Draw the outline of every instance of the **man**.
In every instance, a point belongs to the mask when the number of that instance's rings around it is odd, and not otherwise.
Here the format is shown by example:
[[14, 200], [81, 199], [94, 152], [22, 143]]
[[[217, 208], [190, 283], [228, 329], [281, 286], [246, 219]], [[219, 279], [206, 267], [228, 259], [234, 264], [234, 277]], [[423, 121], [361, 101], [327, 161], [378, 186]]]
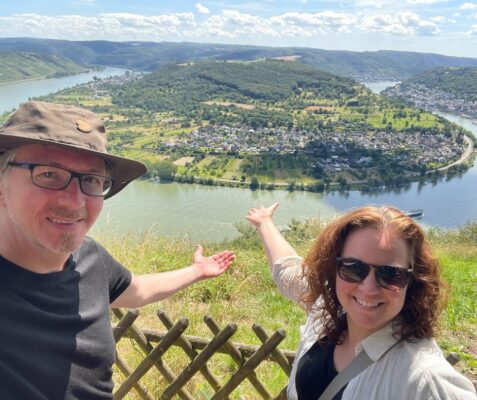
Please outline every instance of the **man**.
[[139, 307], [162, 299], [199, 280], [217, 276], [224, 272], [236, 256], [231, 252], [225, 251], [205, 258], [200, 245], [195, 252], [192, 265], [175, 271], [138, 276], [132, 274], [96, 242], [85, 236], [100, 214], [104, 200], [118, 193], [130, 182], [146, 172], [146, 167], [140, 162], [108, 154], [106, 148], [106, 135], [103, 123], [93, 112], [71, 106], [31, 101], [22, 105], [6, 122], [0, 132], [0, 399], [112, 399], [112, 365], [116, 354], [109, 316], [109, 307]]

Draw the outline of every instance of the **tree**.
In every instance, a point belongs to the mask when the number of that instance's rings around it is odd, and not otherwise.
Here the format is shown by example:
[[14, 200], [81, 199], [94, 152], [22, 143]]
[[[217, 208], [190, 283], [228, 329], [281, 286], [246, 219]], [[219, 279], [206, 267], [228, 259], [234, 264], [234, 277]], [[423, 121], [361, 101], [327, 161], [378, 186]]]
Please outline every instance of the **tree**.
[[171, 161], [167, 160], [163, 160], [154, 164], [153, 168], [152, 168], [155, 173], [159, 178], [161, 182], [170, 182], [174, 180], [174, 176], [176, 172], [177, 168]]
[[250, 186], [249, 186], [251, 190], [255, 190], [259, 188], [260, 184], [257, 177], [253, 176], [251, 179], [251, 181]]

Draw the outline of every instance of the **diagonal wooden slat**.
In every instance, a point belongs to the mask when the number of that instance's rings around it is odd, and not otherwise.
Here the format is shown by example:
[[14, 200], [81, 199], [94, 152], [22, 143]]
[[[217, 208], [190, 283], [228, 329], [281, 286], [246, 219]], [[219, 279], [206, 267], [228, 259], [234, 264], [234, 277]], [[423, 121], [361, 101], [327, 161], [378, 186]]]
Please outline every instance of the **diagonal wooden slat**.
[[[247, 378], [258, 393], [262, 398], [267, 400], [271, 398], [271, 395], [268, 391], [259, 380], [254, 370], [247, 377]], [[236, 362], [238, 366], [242, 366], [244, 362], [241, 354], [232, 342], [227, 341], [224, 346], [228, 351], [233, 360]], [[218, 334], [220, 330], [218, 325], [210, 315], [204, 316], [204, 321], [214, 335]]]
[[[124, 360], [117, 354], [116, 357], [116, 364], [126, 378], [132, 374], [132, 370], [128, 367]], [[133, 387], [139, 395], [143, 400], [155, 400], [142, 385], [138, 381]]]
[[[275, 348], [271, 353], [271, 358], [278, 364], [287, 375], [289, 377], [291, 373], [292, 367], [289, 363], [287, 359], [281, 352], [279, 349]], [[263, 328], [258, 324], [253, 324], [252, 328], [255, 333], [260, 340], [264, 343], [268, 340], [269, 337]]]
[[188, 326], [189, 323], [187, 319], [183, 318], [178, 321], [162, 340], [148, 355], [139, 365], [129, 377], [122, 383], [114, 394], [114, 400], [120, 400], [127, 394], [132, 387], [155, 363], [164, 353], [177, 339], [185, 330]]
[[[191, 360], [193, 360], [197, 357], [198, 353], [193, 347], [188, 339], [183, 335], [178, 339], [177, 343], [184, 351]], [[213, 375], [209, 369], [207, 365], [203, 365], [199, 370], [207, 381], [211, 386], [216, 393], [219, 390], [221, 386], [219, 382]], [[164, 310], [158, 310], [157, 316], [168, 330], [172, 329], [173, 323], [167, 315]]]
[[[241, 354], [241, 359], [246, 359], [253, 355], [259, 346], [254, 345], [235, 342], [231, 342]], [[192, 345], [195, 350], [199, 351], [206, 347], [209, 341], [209, 339], [196, 336], [183, 334], [182, 337], [186, 338]], [[164, 337], [165, 333], [158, 330], [145, 328], [140, 330], [149, 342], [154, 343], [159, 342]], [[295, 352], [288, 350], [281, 350], [281, 351], [287, 359], [290, 365], [294, 365], [293, 364], [295, 357]], [[224, 347], [218, 350], [218, 353], [227, 354], [231, 353]], [[129, 337], [129, 330], [125, 336]]]
[[161, 397], [161, 400], [170, 400], [175, 394], [200, 368], [202, 366], [215, 354], [216, 350], [220, 347], [237, 331], [237, 324], [229, 324], [213, 338], [205, 349], [181, 372], [177, 378], [164, 392]]
[[136, 309], [132, 309], [134, 310], [129, 310], [120, 320], [116, 326], [113, 330], [113, 334], [115, 342], [117, 343], [120, 339], [126, 332], [131, 325], [132, 325], [139, 315], [139, 311]]
[[277, 330], [238, 370], [234, 373], [230, 379], [212, 398], [212, 400], [222, 400], [224, 397], [229, 395], [247, 376], [254, 369], [266, 358], [268, 357], [271, 352], [286, 336], [285, 332], [282, 330]]
[[[146, 356], [153, 350], [153, 347], [147, 339], [143, 331], [139, 329], [134, 324], [129, 327], [128, 332], [128, 337], [134, 340], [138, 344]], [[169, 384], [175, 380], [176, 376], [170, 369], [162, 360], [163, 359], [158, 359], [154, 365]], [[178, 394], [182, 400], [193, 400], [193, 396], [184, 389], [181, 389]], [[115, 316], [120, 319], [123, 317], [124, 313], [121, 309], [113, 308], [112, 311]], [[159, 342], [163, 340], [167, 333], [166, 333], [157, 341]]]

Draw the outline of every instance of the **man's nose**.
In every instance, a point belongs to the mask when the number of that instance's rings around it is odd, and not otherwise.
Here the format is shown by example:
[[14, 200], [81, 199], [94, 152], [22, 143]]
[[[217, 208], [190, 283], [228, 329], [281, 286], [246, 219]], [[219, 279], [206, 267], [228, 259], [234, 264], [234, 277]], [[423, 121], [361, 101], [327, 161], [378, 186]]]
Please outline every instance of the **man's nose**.
[[75, 205], [84, 203], [85, 198], [85, 194], [81, 190], [79, 177], [73, 177], [65, 188], [61, 190], [62, 194], [61, 198], [69, 205]]

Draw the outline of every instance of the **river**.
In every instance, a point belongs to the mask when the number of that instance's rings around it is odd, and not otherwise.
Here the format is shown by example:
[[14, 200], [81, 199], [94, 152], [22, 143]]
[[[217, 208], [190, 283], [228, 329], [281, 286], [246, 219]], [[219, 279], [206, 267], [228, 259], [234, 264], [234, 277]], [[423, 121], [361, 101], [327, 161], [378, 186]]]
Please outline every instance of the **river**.
[[[366, 204], [391, 204], [405, 210], [419, 208], [424, 209], [424, 216], [420, 221], [425, 227], [434, 226], [448, 228], [455, 228], [469, 221], [477, 220], [477, 167], [473, 166], [464, 176], [441, 181], [436, 184], [411, 184], [408, 188], [369, 194], [353, 191], [342, 193], [335, 192], [322, 194], [304, 192], [266, 191], [171, 183], [159, 184], [143, 181], [133, 182], [118, 195], [106, 201], [103, 212], [94, 228], [94, 233], [109, 232], [149, 232], [180, 238], [192, 243], [218, 241], [236, 236], [237, 231], [233, 224], [245, 221], [244, 216], [250, 207], [270, 204], [274, 201], [279, 201], [281, 205], [276, 214], [276, 221], [279, 226], [286, 226], [292, 219], [303, 220], [316, 217], [329, 218], [351, 208]], [[94, 76], [108, 76], [124, 71], [110, 68], [103, 71], [63, 78], [43, 80], [0, 86], [0, 112], [11, 109], [30, 97], [41, 95], [90, 80]], [[449, 114], [444, 117], [469, 129], [477, 136], [477, 126], [465, 119]], [[377, 93], [394, 82], [364, 83]]]
[[7, 111], [10, 111], [15, 108], [21, 103], [26, 101], [30, 98], [37, 96], [44, 96], [58, 91], [62, 89], [91, 81], [94, 76], [101, 78], [118, 75], [122, 75], [126, 70], [117, 68], [105, 68], [103, 70], [77, 74], [59, 78], [33, 80], [11, 84], [0, 85], [0, 114]]

